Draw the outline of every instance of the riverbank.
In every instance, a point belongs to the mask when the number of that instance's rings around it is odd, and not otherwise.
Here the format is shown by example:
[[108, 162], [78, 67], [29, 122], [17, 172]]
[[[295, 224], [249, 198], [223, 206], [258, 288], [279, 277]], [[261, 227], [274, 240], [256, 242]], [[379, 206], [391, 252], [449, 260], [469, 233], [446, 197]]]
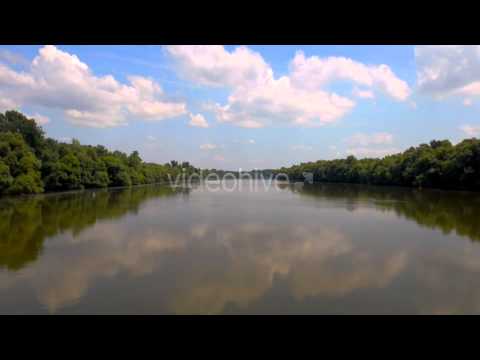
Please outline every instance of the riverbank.
[[358, 159], [353, 156], [349, 156], [345, 159], [325, 160], [304, 163], [274, 170], [276, 174], [285, 173], [291, 181], [310, 179], [316, 182], [347, 183], [404, 186], [422, 188], [434, 188], [450, 190], [480, 191], [480, 140], [471, 137], [454, 145], [448, 140], [437, 141], [433, 140], [428, 144], [421, 144], [415, 147], [411, 147], [404, 152], [386, 156], [382, 158], [366, 158]]

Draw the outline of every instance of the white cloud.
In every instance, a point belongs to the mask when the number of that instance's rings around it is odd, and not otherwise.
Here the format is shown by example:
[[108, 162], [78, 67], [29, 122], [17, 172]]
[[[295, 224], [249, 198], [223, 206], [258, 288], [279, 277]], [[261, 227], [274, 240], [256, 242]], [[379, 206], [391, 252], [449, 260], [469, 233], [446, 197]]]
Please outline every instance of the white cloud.
[[480, 95], [480, 45], [468, 45], [436, 46], [417, 46], [415, 49], [415, 58], [417, 69], [417, 84], [421, 92], [430, 94], [436, 97], [441, 97], [456, 94], [466, 96], [476, 96]]
[[146, 139], [152, 142], [156, 141], [157, 140], [156, 137], [152, 136], [153, 135], [149, 135], [145, 138], [148, 138]]
[[296, 54], [291, 64], [292, 82], [302, 87], [312, 90], [318, 89], [328, 83], [338, 80], [347, 80], [360, 85], [377, 88], [397, 100], [403, 101], [407, 99], [410, 93], [410, 90], [406, 82], [398, 78], [388, 66], [384, 64], [380, 65], [366, 65], [348, 58], [340, 57], [334, 57], [320, 58], [317, 56], [313, 56], [306, 58], [303, 52], [299, 51]]
[[356, 97], [360, 98], [371, 99], [375, 98], [374, 92], [370, 90], [361, 90], [355, 87], [352, 92], [352, 94]]
[[178, 116], [187, 113], [185, 103], [168, 101], [159, 84], [150, 79], [139, 76], [132, 76], [128, 78], [129, 84], [123, 84], [119, 82], [111, 75], [101, 76], [94, 75], [88, 65], [80, 61], [77, 56], [63, 51], [54, 46], [45, 46], [40, 49], [38, 54], [30, 64], [28, 71], [18, 72], [0, 63], [0, 97], [16, 104], [40, 105], [45, 107], [63, 110], [68, 120], [77, 125], [103, 128], [117, 126], [126, 124], [129, 118], [136, 117], [146, 120], [161, 120]]
[[250, 138], [247, 142], [250, 144], [255, 144], [255, 140], [251, 139]]
[[337, 80], [349, 80], [360, 85], [378, 88], [398, 100], [405, 100], [409, 93], [408, 85], [396, 77], [387, 65], [367, 66], [349, 59], [341, 58], [328, 58], [324, 60], [317, 57], [306, 58], [302, 53], [297, 53], [290, 66], [290, 75], [275, 78], [271, 67], [264, 60], [261, 55], [245, 47], [238, 47], [229, 53], [223, 46], [168, 46], [166, 49], [178, 65], [180, 73], [185, 77], [201, 85], [226, 87], [232, 89], [226, 104], [209, 104], [208, 108], [216, 113], [217, 121], [247, 128], [258, 128], [279, 123], [301, 126], [321, 126], [336, 121], [348, 113], [355, 105], [354, 101], [323, 89], [326, 83]]
[[464, 124], [466, 125], [462, 125], [460, 128], [465, 134], [471, 137], [476, 137], [480, 136], [480, 125], [472, 125]]
[[480, 95], [480, 81], [476, 81], [464, 86], [464, 87], [461, 88], [456, 90], [455, 93], [457, 93], [461, 95], [473, 96], [477, 96]]
[[385, 156], [391, 154], [398, 153], [399, 149], [392, 147], [380, 147], [383, 145], [393, 144], [393, 135], [385, 132], [379, 132], [370, 134], [358, 133], [344, 139], [348, 146], [346, 153], [360, 158], [365, 157], [372, 157], [376, 158]]
[[37, 113], [33, 115], [28, 115], [28, 118], [32, 118], [37, 124], [41, 126], [44, 125], [48, 124], [50, 121], [50, 120], [47, 116], [41, 115]]
[[219, 122], [230, 123], [241, 127], [252, 128], [259, 128], [277, 123], [290, 124], [301, 126], [320, 126], [334, 122], [347, 113], [353, 108], [354, 102], [346, 98], [320, 90], [314, 91], [306, 90], [293, 87], [289, 77], [282, 77], [277, 80], [272, 80], [270, 83], [248, 89], [243, 87], [235, 89], [228, 99], [228, 103], [223, 106], [217, 104], [215, 111]]
[[224, 156], [220, 155], [215, 155], [213, 158], [213, 160], [218, 161], [225, 161], [225, 160]]
[[0, 112], [5, 112], [5, 111], [18, 109], [18, 105], [12, 100], [7, 98], [1, 98], [0, 96]]
[[65, 114], [68, 118], [69, 122], [76, 125], [81, 126], [101, 128], [115, 127], [119, 126], [123, 126], [127, 125], [127, 124], [124, 118], [119, 116], [116, 112], [107, 110], [103, 111], [92, 112], [86, 111], [81, 111], [73, 109], [65, 109]]
[[378, 145], [383, 144], [391, 144], [393, 141], [393, 135], [389, 133], [380, 132], [378, 133], [369, 134], [359, 133], [355, 134], [345, 140], [348, 145], [355, 146], [359, 145], [360, 146]]
[[248, 87], [260, 83], [270, 81], [273, 77], [273, 73], [270, 67], [264, 60], [261, 55], [244, 46], [237, 47], [234, 51], [230, 52], [226, 51], [224, 47], [219, 45], [196, 45], [192, 46], [184, 45], [179, 46], [166, 46], [167, 50], [176, 61], [182, 74], [187, 78], [199, 84], [211, 86]]
[[196, 127], [208, 128], [209, 126], [206, 120], [202, 114], [196, 114], [198, 115], [190, 114], [190, 119], [189, 126]]
[[206, 143], [207, 144], [203, 144], [198, 147], [202, 150], [213, 150], [217, 148], [218, 146], [214, 144]]
[[294, 145], [290, 147], [292, 148], [291, 149], [295, 151], [309, 151], [313, 150], [313, 148], [312, 146], [304, 145]]
[[471, 106], [473, 102], [472, 101], [470, 98], [466, 98], [465, 100], [464, 98], [463, 104], [466, 106]]
[[159, 101], [149, 101], [141, 100], [128, 105], [128, 109], [132, 115], [142, 118], [144, 120], [158, 121], [162, 120], [176, 117], [187, 113], [186, 109], [186, 105], [183, 103], [171, 103]]
[[361, 158], [368, 157], [375, 158], [379, 158], [383, 157], [387, 155], [394, 154], [400, 152], [400, 150], [396, 148], [382, 148], [360, 147], [353, 147], [355, 148], [350, 148], [346, 150], [346, 153], [350, 155], [354, 155], [356, 157]]

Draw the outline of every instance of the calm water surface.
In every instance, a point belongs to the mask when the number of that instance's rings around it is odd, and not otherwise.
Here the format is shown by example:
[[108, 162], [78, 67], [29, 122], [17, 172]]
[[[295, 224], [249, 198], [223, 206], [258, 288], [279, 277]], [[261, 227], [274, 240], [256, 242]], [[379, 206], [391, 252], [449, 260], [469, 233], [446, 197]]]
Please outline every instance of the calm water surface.
[[0, 314], [97, 314], [279, 314], [480, 313], [480, 195], [472, 193], [329, 184], [318, 185], [284, 184], [279, 189], [247, 186], [230, 191], [208, 191], [203, 183], [193, 188], [173, 190], [165, 185], [0, 199]]

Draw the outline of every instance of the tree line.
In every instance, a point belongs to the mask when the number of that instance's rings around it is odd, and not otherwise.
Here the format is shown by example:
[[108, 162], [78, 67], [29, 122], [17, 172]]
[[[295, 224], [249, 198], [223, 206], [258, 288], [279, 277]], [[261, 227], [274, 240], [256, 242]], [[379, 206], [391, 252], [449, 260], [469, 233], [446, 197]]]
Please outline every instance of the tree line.
[[156, 183], [168, 181], [169, 174], [173, 179], [182, 173], [189, 175], [201, 171], [187, 162], [180, 163], [176, 161], [164, 164], [148, 163], [143, 161], [136, 150], [129, 154], [118, 151], [111, 151], [101, 145], [94, 146], [82, 145], [75, 139], [69, 144], [46, 137], [41, 127], [37, 125], [35, 121], [16, 111], [6, 111], [4, 114], [0, 113], [0, 194], [28, 194], [41, 193], [45, 191], [55, 191], [122, 186], [127, 186]]
[[[225, 171], [214, 169], [201, 171], [187, 162], [172, 161], [163, 165], [144, 162], [137, 151], [128, 154], [118, 151], [111, 151], [102, 146], [81, 145], [75, 138], [69, 145], [47, 137], [35, 121], [16, 111], [8, 111], [0, 115], [0, 194], [28, 194], [53, 191], [120, 186], [128, 186], [164, 182], [183, 174], [187, 176], [198, 174], [204, 178], [210, 174], [225, 175]], [[310, 180], [310, 173], [314, 182], [330, 182], [441, 188], [480, 191], [480, 140], [471, 138], [454, 145], [448, 140], [434, 140], [427, 144], [411, 147], [404, 152], [379, 158], [370, 158], [358, 159], [350, 155], [346, 159], [322, 160], [271, 170], [256, 170], [242, 173], [248, 173], [254, 177], [286, 174], [291, 181], [301, 181]], [[236, 177], [241, 176], [235, 172]]]
[[328, 182], [402, 186], [413, 187], [423, 187], [480, 191], [480, 140], [471, 137], [453, 146], [449, 140], [434, 140], [427, 144], [422, 144], [416, 147], [411, 147], [404, 152], [379, 158], [370, 158], [358, 159], [353, 156], [349, 156], [345, 159], [327, 160], [321, 160], [314, 162], [307, 162], [289, 167], [283, 167], [274, 171], [276, 174], [285, 173], [291, 181], [304, 181], [309, 178], [309, 174], [313, 174], [313, 182]]

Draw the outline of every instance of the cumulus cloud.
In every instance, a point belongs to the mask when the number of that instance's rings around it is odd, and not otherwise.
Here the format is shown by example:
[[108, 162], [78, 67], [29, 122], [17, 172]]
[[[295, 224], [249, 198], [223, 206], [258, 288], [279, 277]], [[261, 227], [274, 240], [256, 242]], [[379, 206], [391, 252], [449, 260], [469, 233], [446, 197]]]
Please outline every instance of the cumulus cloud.
[[461, 95], [476, 96], [480, 95], [480, 81], [475, 81], [455, 91], [457, 92], [454, 93], [457, 93]]
[[39, 105], [45, 107], [63, 110], [67, 119], [76, 125], [102, 128], [122, 125], [126, 124], [128, 119], [134, 117], [146, 120], [161, 120], [178, 116], [187, 113], [186, 104], [181, 102], [168, 101], [159, 84], [151, 79], [139, 76], [130, 76], [127, 84], [122, 84], [111, 75], [101, 76], [96, 76], [87, 64], [83, 63], [76, 55], [65, 52], [54, 46], [43, 46], [26, 71], [16, 71], [0, 63], [0, 97], [12, 103], [19, 104]]
[[115, 111], [109, 110], [93, 112], [87, 111], [81, 111], [74, 109], [65, 110], [65, 114], [68, 118], [69, 122], [76, 125], [81, 126], [103, 128], [113, 127], [120, 126], [124, 126], [127, 124], [123, 116], [119, 116]]
[[227, 123], [246, 128], [259, 128], [279, 123], [301, 126], [321, 126], [336, 121], [348, 113], [356, 105], [353, 100], [325, 90], [324, 86], [329, 82], [346, 79], [360, 85], [379, 89], [398, 100], [405, 100], [409, 94], [408, 84], [396, 77], [387, 65], [367, 66], [349, 59], [341, 58], [333, 58], [321, 59], [317, 57], [305, 58], [303, 53], [298, 52], [290, 65], [290, 75], [275, 78], [271, 66], [265, 62], [261, 55], [245, 47], [238, 47], [229, 53], [223, 46], [169, 46], [165, 48], [175, 61], [181, 75], [201, 85], [230, 88], [231, 92], [225, 104], [209, 104], [209, 110], [214, 111], [219, 122]]
[[375, 98], [374, 92], [370, 90], [362, 90], [358, 88], [354, 88], [352, 92], [352, 94], [356, 97], [360, 98], [371, 99]]
[[225, 161], [225, 157], [222, 155], [216, 155], [212, 158], [216, 161]]
[[208, 128], [209, 126], [206, 120], [202, 114], [197, 114], [195, 115], [193, 114], [188, 115], [190, 116], [189, 126], [196, 127]]
[[207, 144], [203, 144], [198, 147], [202, 150], [212, 150], [217, 149], [218, 146], [214, 144], [206, 143]]
[[383, 132], [369, 134], [359, 133], [355, 134], [345, 140], [348, 145], [355, 146], [359, 145], [360, 146], [378, 145], [383, 144], [393, 144], [393, 135], [389, 133]]
[[388, 66], [384, 64], [378, 65], [366, 65], [348, 58], [340, 57], [334, 57], [320, 58], [317, 56], [306, 58], [303, 52], [299, 51], [295, 56], [291, 64], [292, 81], [300, 86], [313, 90], [317, 89], [328, 83], [338, 80], [347, 80], [360, 85], [377, 88], [397, 100], [403, 101], [407, 99], [410, 93], [409, 85], [404, 81], [398, 78]]
[[381, 147], [393, 143], [393, 135], [385, 132], [380, 132], [369, 134], [361, 133], [357, 133], [345, 139], [344, 141], [348, 146], [346, 153], [358, 157], [382, 157], [391, 154], [398, 153], [399, 149], [392, 147]]
[[18, 108], [18, 106], [13, 100], [6, 98], [0, 98], [0, 112], [4, 112], [9, 110], [13, 110]]
[[472, 101], [470, 98], [466, 98], [465, 100], [464, 98], [463, 104], [466, 106], [471, 106], [473, 102]]
[[464, 124], [466, 125], [462, 125], [460, 128], [464, 133], [470, 137], [476, 137], [480, 136], [480, 125], [472, 125]]
[[255, 144], [255, 140], [251, 139], [250, 138], [247, 142], [250, 144]]
[[28, 117], [33, 119], [37, 124], [37, 125], [41, 125], [40, 126], [48, 124], [50, 121], [50, 120], [47, 116], [41, 115], [37, 113], [33, 115], [28, 115]]
[[335, 121], [350, 111], [354, 105], [353, 101], [335, 94], [320, 90], [311, 91], [294, 87], [289, 77], [284, 76], [267, 84], [250, 88], [241, 87], [234, 90], [228, 99], [228, 103], [223, 106], [217, 104], [215, 112], [219, 121], [225, 123], [231, 123], [240, 127], [253, 128], [259, 128], [277, 123], [290, 124], [301, 126], [321, 126]]
[[415, 49], [415, 58], [417, 69], [417, 84], [420, 91], [438, 97], [451, 95], [476, 96], [480, 95], [480, 45], [466, 45], [436, 46], [417, 46]]
[[157, 140], [156, 137], [149, 135], [147, 136], [147, 140], [153, 142]]
[[264, 60], [261, 55], [244, 46], [238, 47], [232, 52], [226, 51], [224, 47], [219, 45], [212, 45], [210, 46], [198, 45], [191, 46], [185, 45], [179, 46], [166, 46], [167, 51], [173, 56], [177, 63], [181, 74], [185, 77], [193, 81], [203, 85], [214, 86], [247, 87], [264, 82], [270, 81], [273, 77], [273, 73], [270, 67]]

